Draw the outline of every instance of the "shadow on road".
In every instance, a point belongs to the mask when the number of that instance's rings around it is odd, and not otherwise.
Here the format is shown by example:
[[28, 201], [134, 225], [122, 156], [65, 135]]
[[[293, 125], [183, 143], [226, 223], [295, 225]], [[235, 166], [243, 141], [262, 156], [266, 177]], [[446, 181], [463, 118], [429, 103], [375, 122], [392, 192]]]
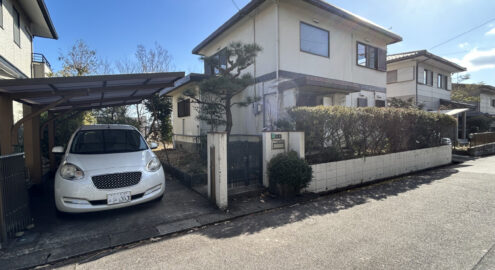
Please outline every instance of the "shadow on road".
[[301, 207], [289, 207], [280, 211], [275, 212], [271, 215], [265, 215], [262, 217], [258, 214], [246, 217], [240, 222], [227, 222], [221, 226], [212, 227], [198, 232], [212, 238], [229, 238], [244, 234], [252, 234], [268, 228], [274, 228], [295, 222], [301, 221], [307, 218], [317, 215], [325, 215], [330, 213], [334, 213], [376, 200], [384, 200], [390, 197], [416, 189], [423, 185], [428, 185], [435, 181], [443, 179], [457, 173], [459, 168], [466, 165], [461, 165], [451, 166], [415, 174], [382, 182], [377, 184], [331, 194], [325, 195]]

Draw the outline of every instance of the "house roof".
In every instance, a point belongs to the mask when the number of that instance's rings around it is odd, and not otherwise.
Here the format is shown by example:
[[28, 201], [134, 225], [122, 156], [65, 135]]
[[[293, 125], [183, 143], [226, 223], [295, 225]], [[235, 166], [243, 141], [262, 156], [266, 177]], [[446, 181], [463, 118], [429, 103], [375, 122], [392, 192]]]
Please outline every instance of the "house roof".
[[[343, 9], [337, 7], [322, 0], [301, 0], [307, 3], [343, 18], [354, 22], [361, 26], [380, 33], [394, 40], [388, 44], [392, 44], [403, 40], [402, 37], [370, 21]], [[232, 17], [211, 34], [209, 36], [193, 49], [192, 53], [197, 54], [212, 41], [230, 28], [266, 1], [267, 0], [251, 0], [247, 5], [240, 10]]]
[[165, 95], [169, 95], [171, 94], [180, 88], [184, 86], [194, 82], [198, 82], [208, 77], [209, 77], [209, 75], [194, 73], [192, 73], [176, 81], [175, 82], [173, 86], [164, 89], [160, 91], [159, 96]]
[[431, 53], [426, 50], [416, 50], [418, 51], [413, 51], [395, 54], [388, 55], [387, 58], [387, 64], [412, 59], [418, 58], [422, 57], [428, 59], [432, 59], [451, 67], [459, 72], [466, 71], [466, 68], [459, 65], [455, 63], [438, 56]]
[[444, 110], [440, 110], [439, 113], [448, 115], [452, 116], [457, 115], [464, 112], [469, 111], [469, 108], [458, 108], [460, 109]]
[[53, 24], [47, 8], [43, 0], [18, 0], [16, 3], [18, 4], [29, 18], [31, 22], [31, 33], [35, 36], [56, 39], [58, 39], [58, 35]]
[[49, 106], [49, 110], [54, 111], [79, 110], [126, 105], [138, 103], [163, 89], [174, 85], [174, 82], [184, 76], [184, 72], [169, 72], [165, 73], [126, 74], [95, 76], [61, 77], [0, 80], [0, 95], [4, 95], [24, 104], [39, 106]]

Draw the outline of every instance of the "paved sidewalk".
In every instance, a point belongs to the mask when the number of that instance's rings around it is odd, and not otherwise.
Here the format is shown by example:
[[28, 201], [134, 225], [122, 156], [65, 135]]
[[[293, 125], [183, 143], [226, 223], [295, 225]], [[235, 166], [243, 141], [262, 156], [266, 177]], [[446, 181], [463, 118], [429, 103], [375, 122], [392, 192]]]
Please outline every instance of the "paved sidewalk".
[[149, 241], [137, 246], [121, 247], [82, 257], [57, 265], [66, 269], [229, 269], [237, 268], [248, 269], [456, 269], [495, 269], [495, 157], [489, 157], [424, 172], [374, 185], [320, 197], [312, 201], [244, 217], [170, 237], [157, 242]]

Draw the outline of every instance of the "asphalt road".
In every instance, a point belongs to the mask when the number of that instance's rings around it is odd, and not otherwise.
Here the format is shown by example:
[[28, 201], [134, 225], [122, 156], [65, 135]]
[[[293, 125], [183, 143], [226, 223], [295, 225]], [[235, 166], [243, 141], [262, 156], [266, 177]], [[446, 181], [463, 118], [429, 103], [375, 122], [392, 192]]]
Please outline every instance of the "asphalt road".
[[495, 156], [430, 171], [363, 188], [322, 197], [312, 202], [249, 216], [144, 245], [109, 251], [60, 267], [67, 269], [292, 269], [495, 269]]

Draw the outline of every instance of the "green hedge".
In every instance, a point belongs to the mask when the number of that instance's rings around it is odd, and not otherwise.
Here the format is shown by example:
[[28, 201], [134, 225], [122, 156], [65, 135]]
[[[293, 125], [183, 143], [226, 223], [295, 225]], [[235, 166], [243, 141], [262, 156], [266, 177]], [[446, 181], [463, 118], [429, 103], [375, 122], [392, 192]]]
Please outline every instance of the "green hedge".
[[289, 115], [295, 123], [296, 130], [305, 132], [306, 159], [312, 164], [368, 156], [405, 151], [423, 148], [439, 146], [442, 138], [447, 137], [452, 139], [455, 133], [456, 120], [451, 116], [414, 109], [386, 108], [367, 107], [363, 108], [357, 108], [338, 106], [318, 106], [316, 107], [295, 107], [289, 110]]

